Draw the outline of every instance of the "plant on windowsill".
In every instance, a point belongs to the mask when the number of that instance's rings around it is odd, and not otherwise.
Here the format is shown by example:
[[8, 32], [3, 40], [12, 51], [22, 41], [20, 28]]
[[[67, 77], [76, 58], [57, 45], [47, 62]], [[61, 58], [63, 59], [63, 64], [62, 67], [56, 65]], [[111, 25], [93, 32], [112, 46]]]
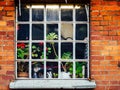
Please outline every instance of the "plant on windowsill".
[[21, 62], [23, 61], [19, 62], [16, 63], [18, 63], [17, 66], [18, 64], [17, 73], [19, 78], [28, 78], [29, 74], [28, 73], [28, 63], [26, 62]]
[[17, 58], [20, 59], [28, 59], [29, 55], [29, 48], [28, 44], [22, 43], [18, 43], [17, 46]]

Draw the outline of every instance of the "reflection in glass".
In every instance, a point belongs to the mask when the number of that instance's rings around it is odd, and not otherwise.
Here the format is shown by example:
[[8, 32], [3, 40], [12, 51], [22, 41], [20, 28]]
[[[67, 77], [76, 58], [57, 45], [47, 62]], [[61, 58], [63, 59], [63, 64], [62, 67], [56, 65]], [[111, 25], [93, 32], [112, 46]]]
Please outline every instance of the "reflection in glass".
[[72, 59], [73, 57], [73, 44], [71, 43], [61, 43], [61, 59]]
[[32, 27], [32, 40], [43, 40], [44, 38], [44, 28], [43, 24], [33, 24]]
[[60, 78], [63, 79], [69, 79], [73, 77], [73, 63], [71, 62], [61, 62], [61, 69]]
[[75, 65], [76, 63], [75, 67], [76, 66], [75, 72], [76, 76], [76, 78], [87, 78], [87, 63], [85, 62], [76, 62]]
[[58, 21], [59, 19], [59, 15], [58, 11], [60, 11], [56, 8], [48, 8], [47, 11], [47, 21]]
[[50, 78], [48, 79], [53, 78], [58, 78], [58, 62], [47, 62], [46, 65], [46, 70], [47, 68], [46, 73], [47, 78]]
[[72, 21], [73, 19], [73, 10], [71, 9], [62, 9], [61, 12], [61, 20], [64, 21]]
[[87, 39], [87, 24], [76, 24], [76, 40], [82, 40]]
[[21, 43], [17, 43], [17, 59], [29, 59], [29, 47], [28, 43], [23, 43], [25, 42]]
[[58, 40], [58, 24], [47, 24], [47, 28], [46, 35], [47, 33], [46, 37], [47, 35], [47, 40]]
[[32, 78], [44, 78], [44, 62], [32, 62]]
[[76, 52], [75, 51], [76, 55], [76, 59], [87, 59], [88, 57], [88, 45], [85, 43], [76, 43], [76, 47], [75, 45], [76, 49], [75, 48]]
[[64, 40], [72, 40], [73, 38], [73, 24], [62, 23], [61, 26], [61, 39]]
[[32, 9], [32, 20], [35, 21], [43, 21], [44, 19], [44, 13], [43, 9], [39, 9], [41, 8], [37, 9]]
[[27, 62], [20, 61], [22, 62], [17, 62], [17, 77], [24, 78], [28, 78], [29, 76], [29, 63]]
[[81, 7], [76, 9], [76, 14], [75, 12], [76, 16], [76, 21], [87, 21], [87, 15], [86, 11], [85, 6], [81, 6]]
[[[27, 7], [22, 7], [21, 10], [21, 15], [18, 15], [18, 21], [29, 21], [29, 9], [25, 8]], [[19, 14], [19, 13], [18, 12], [18, 14]]]
[[43, 42], [38, 42], [40, 43], [32, 43], [32, 59], [43, 59], [44, 58], [44, 54], [43, 50], [44, 44]]
[[27, 24], [19, 24], [17, 27], [17, 40], [29, 40], [29, 25]]
[[46, 46], [46, 58], [49, 59], [58, 59], [58, 43], [50, 42], [51, 43], [47, 43]]

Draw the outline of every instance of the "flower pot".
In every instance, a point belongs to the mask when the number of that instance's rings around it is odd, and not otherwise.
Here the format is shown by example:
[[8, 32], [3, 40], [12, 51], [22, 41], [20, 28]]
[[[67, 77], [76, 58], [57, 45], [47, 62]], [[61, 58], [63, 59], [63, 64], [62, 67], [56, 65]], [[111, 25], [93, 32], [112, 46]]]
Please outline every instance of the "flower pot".
[[70, 72], [61, 72], [61, 74], [60, 78], [63, 79], [70, 79], [71, 77], [70, 76]]
[[27, 77], [29, 76], [27, 72], [19, 72], [18, 74], [18, 78], [19, 77], [29, 78]]

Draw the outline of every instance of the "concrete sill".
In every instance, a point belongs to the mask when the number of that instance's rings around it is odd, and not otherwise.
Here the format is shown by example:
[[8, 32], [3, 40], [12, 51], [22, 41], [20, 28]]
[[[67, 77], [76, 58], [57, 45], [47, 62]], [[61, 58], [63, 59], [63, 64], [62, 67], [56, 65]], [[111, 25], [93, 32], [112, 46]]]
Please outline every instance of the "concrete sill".
[[9, 88], [12, 89], [52, 89], [50, 88], [55, 89], [53, 88], [58, 89], [62, 89], [60, 88], [69, 89], [81, 89], [79, 88], [83, 89], [94, 88], [96, 87], [96, 85], [95, 81], [81, 80], [15, 80], [14, 82], [10, 82]]

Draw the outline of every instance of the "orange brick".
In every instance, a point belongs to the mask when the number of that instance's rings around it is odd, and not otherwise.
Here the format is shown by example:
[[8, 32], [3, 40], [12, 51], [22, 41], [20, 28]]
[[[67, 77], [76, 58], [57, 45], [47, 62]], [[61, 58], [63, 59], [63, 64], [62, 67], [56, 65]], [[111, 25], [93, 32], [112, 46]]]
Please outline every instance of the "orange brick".
[[6, 26], [6, 21], [0, 21], [0, 26]]

